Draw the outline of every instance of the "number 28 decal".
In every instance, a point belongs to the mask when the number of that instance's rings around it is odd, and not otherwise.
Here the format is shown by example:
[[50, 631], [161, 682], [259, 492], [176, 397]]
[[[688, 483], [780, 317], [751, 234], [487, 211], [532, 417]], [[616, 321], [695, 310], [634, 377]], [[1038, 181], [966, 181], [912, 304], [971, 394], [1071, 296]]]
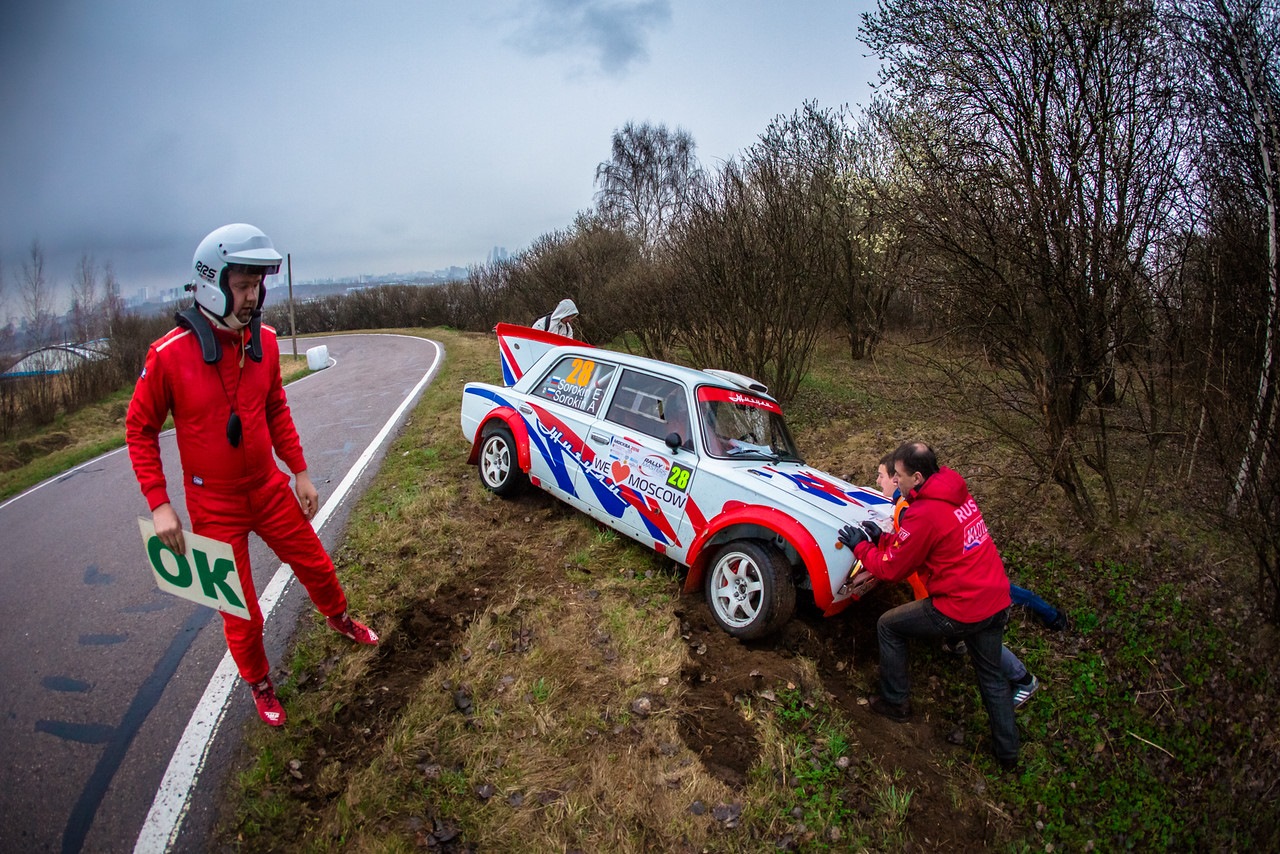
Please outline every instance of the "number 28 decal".
[[595, 367], [594, 361], [575, 358], [572, 362], [572, 369], [564, 381], [568, 384], [584, 387], [590, 383]]
[[691, 471], [673, 463], [665, 484], [683, 492], [687, 489], [691, 475]]

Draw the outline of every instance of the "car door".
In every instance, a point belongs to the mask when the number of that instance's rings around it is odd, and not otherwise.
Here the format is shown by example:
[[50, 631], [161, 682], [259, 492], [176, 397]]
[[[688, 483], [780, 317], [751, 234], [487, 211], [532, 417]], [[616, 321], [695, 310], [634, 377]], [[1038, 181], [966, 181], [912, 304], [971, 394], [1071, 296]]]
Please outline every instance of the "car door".
[[581, 509], [589, 510], [590, 497], [581, 494], [582, 471], [594, 460], [594, 453], [585, 440], [589, 427], [595, 422], [617, 368], [616, 364], [595, 359], [595, 353], [566, 354], [554, 363], [534, 385], [526, 400], [517, 408], [529, 426], [530, 458], [530, 476], [542, 487]]
[[[680, 560], [689, 544], [678, 534], [697, 466], [692, 435], [689, 391], [682, 383], [630, 368], [622, 368], [605, 414], [591, 425], [587, 438], [594, 453], [592, 463], [584, 471], [584, 494], [589, 488], [596, 502], [608, 514], [607, 523], [642, 543]], [[672, 432], [679, 435], [680, 442], [674, 449], [665, 441]]]

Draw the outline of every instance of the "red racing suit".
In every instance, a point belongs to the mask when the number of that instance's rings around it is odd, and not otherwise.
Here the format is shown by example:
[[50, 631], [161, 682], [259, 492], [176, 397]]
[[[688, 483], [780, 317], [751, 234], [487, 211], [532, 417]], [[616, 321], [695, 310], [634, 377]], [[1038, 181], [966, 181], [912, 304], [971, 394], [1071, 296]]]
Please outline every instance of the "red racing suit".
[[[281, 560], [288, 563], [320, 611], [327, 616], [337, 616], [346, 610], [346, 600], [332, 562], [290, 488], [290, 477], [276, 465], [273, 450], [294, 474], [306, 470], [307, 466], [282, 385], [277, 337], [273, 328], [261, 326], [261, 362], [246, 357], [249, 329], [234, 332], [214, 325], [212, 329], [222, 353], [217, 363], [205, 363], [195, 332], [184, 328], [174, 329], [151, 345], [126, 415], [126, 437], [131, 463], [150, 510], [170, 501], [157, 440], [170, 411], [173, 415], [192, 531], [231, 544], [251, 620], [222, 613], [226, 642], [242, 677], [257, 684], [270, 670], [263, 642], [263, 618], [253, 582], [247, 534], [256, 532]], [[239, 413], [243, 432], [237, 448], [232, 446], [226, 432], [231, 412]]]
[[861, 560], [866, 570], [882, 581], [898, 582], [917, 571], [939, 612], [954, 620], [965, 623], [979, 622], [1011, 605], [1010, 583], [1001, 559], [979, 510], [962, 477], [951, 468], [943, 467], [908, 495], [909, 506], [901, 514], [893, 537], [882, 537], [882, 548], [863, 540], [854, 549], [855, 556]]

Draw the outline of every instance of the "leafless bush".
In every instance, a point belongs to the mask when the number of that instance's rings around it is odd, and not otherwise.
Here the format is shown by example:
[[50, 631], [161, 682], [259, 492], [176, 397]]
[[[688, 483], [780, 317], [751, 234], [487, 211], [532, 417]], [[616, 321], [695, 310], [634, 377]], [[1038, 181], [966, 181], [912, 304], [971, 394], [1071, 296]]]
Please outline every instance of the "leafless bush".
[[21, 415], [16, 382], [0, 380], [0, 439], [6, 439], [14, 435], [21, 421]]
[[108, 364], [113, 368], [116, 384], [133, 382], [141, 373], [150, 344], [174, 327], [173, 317], [121, 314], [114, 319], [109, 339], [108, 352]]
[[681, 297], [683, 286], [680, 274], [669, 259], [664, 257], [650, 261], [639, 261], [623, 269], [614, 280], [616, 295], [612, 297], [610, 312], [624, 327], [620, 340], [625, 345], [633, 338], [641, 353], [649, 357], [668, 361], [673, 358], [684, 321], [684, 308]]
[[[294, 327], [299, 335], [308, 335], [343, 330], [366, 329], [411, 328], [439, 324], [448, 314], [448, 299], [446, 286], [384, 285], [341, 295], [331, 295], [307, 302], [295, 303], [293, 313]], [[286, 303], [276, 302], [264, 306], [264, 321], [275, 328], [280, 335], [288, 335], [290, 327], [289, 307]]]
[[854, 151], [859, 143], [845, 125], [843, 113], [807, 104], [793, 116], [776, 119], [740, 161], [731, 161], [699, 186], [672, 240], [670, 268], [677, 271], [670, 291], [680, 316], [679, 340], [701, 364], [727, 367], [763, 379], [781, 400], [791, 399], [806, 373], [817, 336], [832, 325], [832, 316], [844, 316], [854, 353], [869, 354], [883, 327], [883, 310], [892, 287], [882, 271], [873, 274], [871, 264], [879, 249], [864, 237], [869, 222], [868, 193], [853, 177]]
[[71, 413], [133, 383], [141, 372], [149, 345], [173, 326], [171, 318], [122, 314], [112, 319], [112, 330], [106, 345], [106, 359], [86, 360], [59, 374], [40, 374], [0, 381], [0, 437], [9, 438], [23, 430], [52, 423], [62, 413]]
[[627, 288], [639, 286], [633, 270], [641, 263], [640, 245], [636, 239], [588, 214], [580, 214], [571, 228], [542, 236], [514, 261], [507, 284], [508, 304], [523, 314], [508, 319], [525, 325], [548, 313], [564, 298], [573, 299], [580, 312], [577, 327], [582, 338], [593, 341], [611, 341], [629, 327], [628, 318], [619, 310], [619, 302]]
[[446, 315], [456, 328], [472, 331], [487, 331], [500, 321], [520, 322], [510, 305], [509, 281], [515, 261], [507, 259], [471, 267], [465, 280], [447, 286]]

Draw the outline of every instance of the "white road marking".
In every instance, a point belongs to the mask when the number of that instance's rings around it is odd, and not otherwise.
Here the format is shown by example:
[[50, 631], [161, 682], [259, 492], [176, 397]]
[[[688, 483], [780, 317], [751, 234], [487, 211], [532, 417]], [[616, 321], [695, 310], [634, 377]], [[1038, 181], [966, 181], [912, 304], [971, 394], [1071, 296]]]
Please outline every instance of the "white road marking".
[[[57, 482], [68, 476], [104, 459], [127, 449], [123, 446], [100, 455], [80, 465], [51, 477], [17, 495], [14, 496], [0, 504], [0, 511], [23, 498], [52, 483]], [[166, 435], [173, 430], [169, 430], [159, 435]]]
[[[192, 714], [172, 757], [135, 844], [134, 854], [151, 854], [168, 851], [178, 837], [182, 822], [190, 806], [189, 799], [218, 729], [226, 713], [231, 693], [239, 681], [238, 671], [228, 651], [224, 656]], [[313, 527], [318, 531], [340, 504], [409, 405], [430, 380], [443, 355], [443, 348], [430, 341], [436, 348], [436, 356], [428, 370], [392, 415], [345, 476], [313, 521]], [[275, 573], [260, 600], [264, 620], [270, 617], [294, 576], [283, 562]], [[426, 340], [414, 336], [395, 336]]]

